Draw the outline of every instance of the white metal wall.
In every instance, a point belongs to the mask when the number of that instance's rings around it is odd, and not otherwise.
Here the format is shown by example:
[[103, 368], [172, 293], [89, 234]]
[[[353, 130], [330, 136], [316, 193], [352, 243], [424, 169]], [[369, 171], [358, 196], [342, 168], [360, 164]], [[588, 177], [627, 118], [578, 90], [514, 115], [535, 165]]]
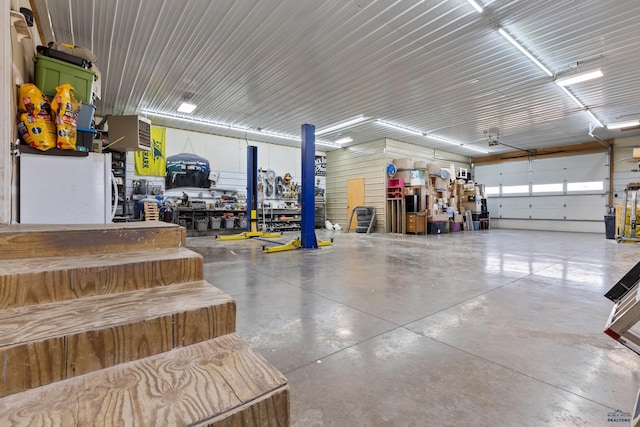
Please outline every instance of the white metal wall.
[[[499, 194], [488, 195], [488, 207], [493, 227], [539, 230], [551, 230], [593, 232], [604, 232], [604, 220], [603, 215], [607, 213], [609, 180], [609, 161], [607, 153], [590, 154], [485, 165], [475, 167], [475, 181], [480, 184], [484, 184], [486, 189], [499, 187]], [[602, 189], [577, 191], [570, 190], [572, 184], [584, 182], [602, 182]], [[538, 185], [560, 184], [560, 190], [538, 191]], [[524, 191], [508, 194], [509, 189], [513, 190], [517, 186], [524, 186]]]

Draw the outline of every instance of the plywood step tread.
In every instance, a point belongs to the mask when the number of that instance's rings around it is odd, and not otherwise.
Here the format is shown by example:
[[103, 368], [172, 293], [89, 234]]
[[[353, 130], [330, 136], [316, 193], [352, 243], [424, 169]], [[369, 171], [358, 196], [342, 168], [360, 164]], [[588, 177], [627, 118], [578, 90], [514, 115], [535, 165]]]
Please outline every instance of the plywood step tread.
[[0, 260], [0, 309], [35, 304], [51, 302], [102, 294], [121, 292], [185, 282], [203, 280], [203, 267], [202, 256], [185, 248], [162, 249], [72, 256]]
[[23, 426], [45, 425], [52, 426], [92, 426], [96, 425], [159, 426], [215, 425], [234, 426], [289, 426], [289, 391], [286, 378], [235, 334], [225, 336], [81, 376], [0, 399], [0, 425]]
[[95, 296], [72, 300], [0, 310], [0, 359], [4, 364], [4, 375], [0, 379], [0, 396], [6, 395], [136, 359], [235, 332], [235, 303], [231, 297], [204, 281], [200, 281], [121, 293]]
[[178, 225], [161, 222], [136, 222], [126, 223], [91, 225], [12, 225], [0, 228], [0, 259], [13, 259], [54, 256], [69, 256], [89, 254], [105, 253], [185, 246], [186, 242], [186, 230]]

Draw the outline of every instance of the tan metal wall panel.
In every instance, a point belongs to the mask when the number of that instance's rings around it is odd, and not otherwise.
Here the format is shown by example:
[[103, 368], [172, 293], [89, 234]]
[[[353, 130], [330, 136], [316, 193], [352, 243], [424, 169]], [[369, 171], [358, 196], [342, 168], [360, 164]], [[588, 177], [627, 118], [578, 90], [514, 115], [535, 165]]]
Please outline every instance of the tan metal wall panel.
[[360, 144], [347, 148], [327, 152], [327, 218], [334, 223], [338, 223], [344, 228], [348, 220], [347, 213], [347, 180], [353, 178], [365, 178], [365, 202], [367, 206], [373, 206], [377, 208], [376, 232], [384, 231], [384, 213], [386, 190], [385, 166], [386, 166], [384, 151], [385, 145], [385, 139]]

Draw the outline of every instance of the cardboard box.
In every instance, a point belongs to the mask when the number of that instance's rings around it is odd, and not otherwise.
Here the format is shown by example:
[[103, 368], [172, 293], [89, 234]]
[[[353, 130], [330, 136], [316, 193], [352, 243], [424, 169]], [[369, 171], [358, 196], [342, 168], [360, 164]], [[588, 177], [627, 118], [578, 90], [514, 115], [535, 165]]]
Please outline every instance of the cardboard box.
[[414, 161], [414, 169], [425, 169], [427, 168], [427, 164], [426, 161], [425, 161], [419, 160], [421, 161]]
[[426, 165], [429, 175], [440, 175], [441, 168], [439, 165], [431, 163], [427, 163]]
[[454, 214], [453, 219], [454, 223], [462, 223], [464, 217], [460, 214]]
[[432, 221], [440, 221], [445, 222], [449, 221], [449, 215], [446, 213], [440, 213], [432, 215], [431, 220]]
[[439, 177], [436, 177], [435, 179], [434, 186], [436, 190], [447, 190], [449, 185], [449, 180], [445, 180]]
[[478, 202], [464, 202], [462, 203], [461, 204], [463, 209], [471, 211], [481, 211], [481, 204]]
[[403, 180], [405, 184], [409, 183], [411, 180], [411, 170], [403, 170], [401, 171], [397, 171], [394, 177], [394, 178]]
[[[402, 158], [400, 159], [395, 159], [393, 160], [393, 164], [399, 169], [413, 169], [414, 167], [414, 160], [410, 158]], [[410, 180], [405, 180], [408, 181]]]

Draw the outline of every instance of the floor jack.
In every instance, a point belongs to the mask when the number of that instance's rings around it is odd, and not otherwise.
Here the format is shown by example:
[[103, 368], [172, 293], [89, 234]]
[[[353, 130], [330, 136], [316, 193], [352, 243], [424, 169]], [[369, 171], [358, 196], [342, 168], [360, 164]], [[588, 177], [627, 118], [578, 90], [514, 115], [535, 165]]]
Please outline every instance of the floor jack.
[[277, 238], [282, 237], [282, 233], [272, 233], [261, 231], [257, 231], [257, 213], [254, 209], [251, 212], [251, 218], [250, 227], [251, 231], [244, 232], [240, 234], [236, 235], [226, 236], [216, 236], [216, 240], [243, 240], [256, 237], [261, 238]]

